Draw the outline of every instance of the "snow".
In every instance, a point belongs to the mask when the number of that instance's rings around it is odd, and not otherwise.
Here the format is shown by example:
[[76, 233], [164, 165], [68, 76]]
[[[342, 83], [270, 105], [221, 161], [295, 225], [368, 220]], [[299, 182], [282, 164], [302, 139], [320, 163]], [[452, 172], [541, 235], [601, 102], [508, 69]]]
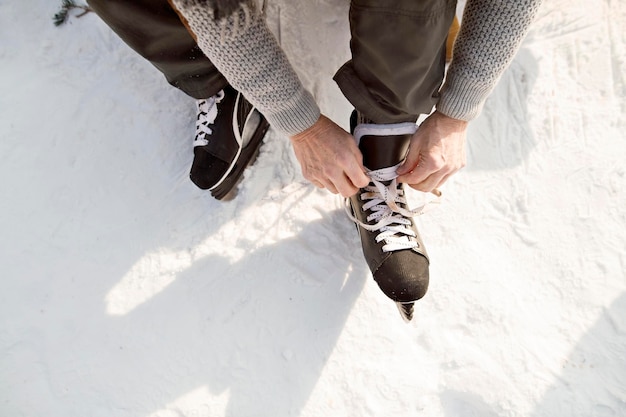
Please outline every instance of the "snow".
[[[486, 417], [498, 416], [603, 417], [626, 415], [626, 206], [625, 179], [626, 7], [622, 1], [546, 1], [522, 49], [468, 132], [468, 166], [447, 183], [441, 206], [417, 220], [431, 257], [431, 289], [416, 306], [416, 319], [407, 325], [374, 283], [363, 260], [357, 235], [336, 197], [305, 183], [287, 139], [270, 131], [256, 163], [247, 170], [236, 200], [218, 203], [188, 181], [195, 111], [193, 101], [167, 85], [159, 73], [125, 46], [93, 13], [54, 28], [51, 18], [61, 2], [0, 0], [0, 231], [0, 416], [57, 417], [369, 416]], [[350, 107], [330, 78], [348, 56], [347, 1], [270, 0], [267, 18], [308, 88], [315, 94], [324, 112], [346, 128]]]

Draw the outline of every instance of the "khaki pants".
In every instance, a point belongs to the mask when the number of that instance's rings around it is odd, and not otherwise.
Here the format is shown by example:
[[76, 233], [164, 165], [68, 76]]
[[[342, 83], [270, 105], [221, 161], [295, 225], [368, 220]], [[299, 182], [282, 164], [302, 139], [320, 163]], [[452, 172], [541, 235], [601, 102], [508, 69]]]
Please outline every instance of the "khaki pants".
[[[456, 0], [351, 0], [350, 19], [352, 59], [339, 69], [334, 78], [344, 94], [357, 110], [376, 123], [388, 123], [415, 121], [420, 114], [429, 112], [436, 103], [444, 74], [446, 38], [455, 13]], [[204, 55], [167, 0], [89, 0], [90, 6], [127, 44], [162, 72], [169, 83], [195, 98], [209, 98], [227, 85], [227, 81]]]

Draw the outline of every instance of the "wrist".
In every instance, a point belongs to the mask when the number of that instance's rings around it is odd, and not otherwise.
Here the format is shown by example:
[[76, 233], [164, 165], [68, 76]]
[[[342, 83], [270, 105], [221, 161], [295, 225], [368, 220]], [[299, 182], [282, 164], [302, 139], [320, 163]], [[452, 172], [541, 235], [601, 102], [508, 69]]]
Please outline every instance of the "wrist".
[[308, 138], [319, 135], [328, 129], [328, 119], [324, 115], [320, 114], [316, 122], [304, 130], [299, 133], [290, 136], [290, 140], [294, 143], [300, 143], [306, 141]]
[[453, 130], [459, 131], [463, 131], [467, 129], [469, 122], [464, 120], [454, 118], [447, 115], [437, 110], [432, 115], [438, 123], [440, 123]]

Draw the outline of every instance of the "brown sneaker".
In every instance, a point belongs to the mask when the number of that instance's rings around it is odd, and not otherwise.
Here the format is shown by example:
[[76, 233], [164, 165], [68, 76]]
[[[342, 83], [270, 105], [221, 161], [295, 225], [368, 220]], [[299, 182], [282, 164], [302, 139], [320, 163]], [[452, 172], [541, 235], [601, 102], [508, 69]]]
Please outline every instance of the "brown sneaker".
[[396, 181], [396, 169], [404, 159], [408, 148], [410, 139], [416, 129], [415, 123], [399, 123], [397, 124], [358, 124], [354, 130], [354, 136], [361, 151], [371, 180], [370, 184], [349, 199], [348, 215], [356, 223], [361, 239], [364, 256], [375, 280], [385, 295], [397, 303], [401, 315], [407, 321], [411, 320], [414, 302], [425, 295], [429, 282], [429, 258], [412, 218], [422, 213], [423, 209], [409, 210], [404, 193], [404, 185]]

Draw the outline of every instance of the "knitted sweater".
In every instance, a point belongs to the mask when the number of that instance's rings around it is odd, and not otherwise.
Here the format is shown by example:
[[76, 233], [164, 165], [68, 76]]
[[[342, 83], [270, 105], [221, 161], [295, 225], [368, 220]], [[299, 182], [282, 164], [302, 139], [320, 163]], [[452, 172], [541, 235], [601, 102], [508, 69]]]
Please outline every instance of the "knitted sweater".
[[[255, 0], [244, 0], [242, 6], [229, 16], [216, 20], [214, 12], [205, 0], [171, 0], [184, 17], [197, 38], [198, 45], [234, 88], [242, 92], [246, 98], [262, 112], [274, 128], [290, 137], [305, 130], [316, 122], [320, 114], [320, 110], [311, 94], [305, 89], [255, 5]], [[463, 15], [461, 29], [454, 48], [454, 54], [436, 107], [438, 111], [453, 118], [468, 121], [478, 116], [486, 99], [515, 55], [539, 7], [541, 0], [468, 0]]]

